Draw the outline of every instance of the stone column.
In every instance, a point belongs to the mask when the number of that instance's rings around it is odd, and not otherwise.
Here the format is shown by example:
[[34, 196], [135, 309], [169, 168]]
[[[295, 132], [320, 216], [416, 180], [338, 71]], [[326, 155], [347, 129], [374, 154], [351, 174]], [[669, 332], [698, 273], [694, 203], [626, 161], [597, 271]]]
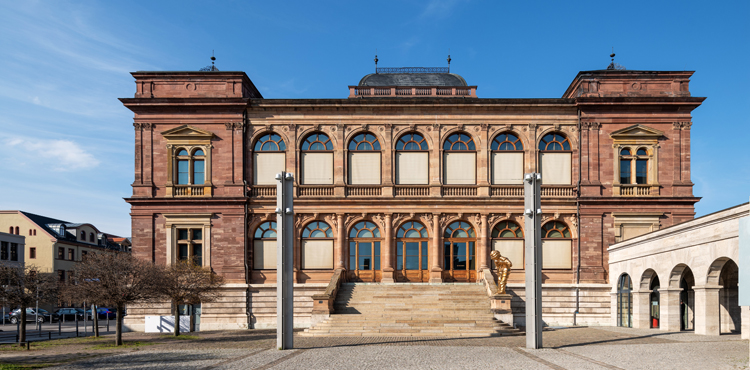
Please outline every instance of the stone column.
[[740, 306], [741, 312], [741, 339], [750, 339], [750, 306]]
[[489, 226], [488, 223], [488, 216], [484, 214], [480, 214], [480, 237], [477, 249], [478, 264], [480, 272], [484, 270], [489, 268], [488, 263], [488, 258], [490, 251], [491, 247], [489, 242], [488, 231]]
[[646, 291], [634, 292], [632, 293], [633, 299], [632, 305], [633, 311], [633, 328], [651, 328], [650, 317], [650, 290], [644, 290]]
[[662, 288], [660, 291], [660, 330], [669, 331], [680, 331], [680, 294], [683, 289], [675, 288]]
[[429, 283], [442, 283], [442, 269], [440, 266], [441, 254], [442, 246], [440, 245], [442, 240], [440, 232], [440, 214], [433, 214], [433, 219], [432, 242], [429, 249], [431, 264]]
[[347, 250], [346, 245], [345, 229], [344, 220], [344, 214], [336, 214], [337, 228], [337, 245], [334, 249], [335, 258], [336, 262], [335, 265], [335, 269], [345, 269], [345, 265], [344, 262], [346, 257], [345, 252]]
[[489, 187], [490, 183], [489, 178], [490, 168], [489, 151], [490, 147], [488, 131], [488, 125], [483, 123], [478, 127], [480, 131], [478, 133], [479, 140], [476, 141], [477, 145], [476, 161], [477, 167], [477, 174], [478, 196], [485, 197], [489, 197]]
[[394, 283], [393, 253], [393, 235], [392, 214], [385, 214], [384, 221], [384, 228], [385, 226], [383, 244], [381, 250], [382, 276], [381, 283]]
[[721, 286], [704, 286], [702, 287], [694, 287], [695, 304], [694, 323], [695, 333], [703, 335], [720, 335], [719, 293]]

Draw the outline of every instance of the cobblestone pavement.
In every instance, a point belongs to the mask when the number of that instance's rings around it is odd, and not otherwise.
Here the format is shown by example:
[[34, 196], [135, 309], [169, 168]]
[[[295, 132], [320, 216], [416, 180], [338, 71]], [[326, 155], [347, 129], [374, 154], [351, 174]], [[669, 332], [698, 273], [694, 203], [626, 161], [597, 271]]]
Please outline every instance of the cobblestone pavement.
[[272, 331], [202, 333], [202, 339], [158, 348], [146, 348], [135, 351], [83, 360], [53, 369], [294, 369], [368, 368], [379, 369], [489, 369], [493, 368], [522, 369], [748, 369], [748, 340], [741, 340], [739, 335], [725, 335], [718, 337], [700, 336], [689, 333], [669, 333], [656, 330], [600, 327], [602, 328], [572, 328], [544, 332], [545, 350], [526, 350], [524, 337], [462, 338], [453, 339], [437, 338], [317, 338], [295, 337], [295, 350], [281, 351], [274, 349], [275, 339]]

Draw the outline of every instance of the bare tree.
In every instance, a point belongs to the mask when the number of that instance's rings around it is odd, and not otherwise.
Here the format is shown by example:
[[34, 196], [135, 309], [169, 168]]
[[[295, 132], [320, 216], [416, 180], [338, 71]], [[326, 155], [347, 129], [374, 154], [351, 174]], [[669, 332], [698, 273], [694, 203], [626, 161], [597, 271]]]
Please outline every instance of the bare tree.
[[[89, 255], [75, 267], [75, 279], [73, 283], [67, 286], [64, 291], [67, 298], [80, 301], [95, 302], [99, 304], [109, 305], [116, 308], [116, 346], [122, 345], [122, 331], [123, 311], [128, 304], [153, 300], [159, 296], [160, 290], [156, 287], [161, 284], [162, 271], [150, 262], [138, 259], [126, 252], [115, 252]], [[92, 311], [92, 316], [99, 316], [94, 305]]]
[[58, 284], [53, 274], [41, 272], [37, 267], [32, 265], [22, 266], [12, 266], [0, 265], [0, 299], [2, 299], [12, 306], [16, 306], [20, 308], [20, 322], [19, 343], [26, 342], [26, 309], [31, 306], [36, 302], [50, 303], [56, 301], [58, 290]]
[[223, 284], [224, 280], [221, 276], [217, 275], [207, 268], [203, 268], [195, 264], [191, 261], [181, 261], [163, 268], [163, 277], [160, 283], [161, 294], [165, 297], [170, 299], [175, 318], [174, 331], [175, 336], [180, 336], [180, 316], [179, 305], [184, 304], [193, 304], [211, 302], [217, 299], [219, 295], [219, 289]]

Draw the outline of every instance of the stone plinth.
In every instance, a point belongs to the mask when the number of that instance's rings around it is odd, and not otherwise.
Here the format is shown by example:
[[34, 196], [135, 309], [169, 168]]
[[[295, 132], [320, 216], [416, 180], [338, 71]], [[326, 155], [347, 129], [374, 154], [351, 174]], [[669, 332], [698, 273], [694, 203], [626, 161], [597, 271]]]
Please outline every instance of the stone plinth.
[[511, 309], [511, 301], [512, 295], [505, 293], [507, 294], [495, 294], [490, 298], [491, 302], [491, 309], [496, 319], [513, 326], [513, 313]]

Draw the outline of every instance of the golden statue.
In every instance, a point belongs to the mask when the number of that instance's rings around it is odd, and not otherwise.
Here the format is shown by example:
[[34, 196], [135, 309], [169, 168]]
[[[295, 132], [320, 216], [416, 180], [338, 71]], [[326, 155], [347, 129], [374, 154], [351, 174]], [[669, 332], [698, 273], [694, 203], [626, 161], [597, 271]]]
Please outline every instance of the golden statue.
[[500, 252], [496, 250], [491, 252], [490, 257], [493, 260], [497, 270], [498, 276], [498, 286], [496, 294], [506, 294], [506, 289], [507, 281], [512, 265], [511, 261], [508, 258], [501, 256]]

